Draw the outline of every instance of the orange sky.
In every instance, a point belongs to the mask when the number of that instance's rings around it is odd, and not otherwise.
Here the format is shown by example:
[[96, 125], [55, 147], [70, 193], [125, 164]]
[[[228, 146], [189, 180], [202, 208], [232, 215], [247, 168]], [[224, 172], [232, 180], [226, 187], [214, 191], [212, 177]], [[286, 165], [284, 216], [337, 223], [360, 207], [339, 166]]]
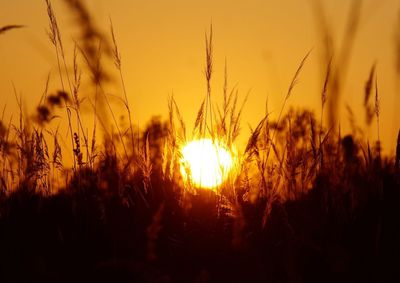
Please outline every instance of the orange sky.
[[[222, 92], [225, 57], [228, 62], [229, 83], [231, 87], [237, 85], [242, 97], [251, 90], [244, 112], [242, 124], [244, 141], [248, 134], [247, 124], [255, 126], [264, 113], [264, 106], [268, 95], [272, 118], [277, 116], [289, 84], [300, 61], [307, 51], [313, 48], [311, 56], [305, 66], [289, 104], [314, 109], [318, 114], [320, 110], [320, 96], [323, 80], [319, 63], [321, 45], [312, 8], [313, 0], [256, 0], [248, 1], [226, 0], [205, 0], [201, 1], [171, 0], [136, 1], [132, 0], [87, 0], [96, 22], [107, 33], [109, 29], [109, 17], [112, 17], [123, 62], [123, 71], [132, 108], [134, 121], [143, 126], [152, 115], [165, 115], [167, 111], [167, 96], [173, 92], [185, 119], [189, 125], [193, 124], [197, 110], [205, 94], [206, 86], [203, 75], [204, 61], [204, 33], [212, 21], [214, 30], [214, 65], [213, 96], [218, 102]], [[346, 126], [347, 116], [343, 106], [347, 103], [354, 109], [359, 124], [364, 125], [363, 94], [364, 85], [373, 62], [378, 61], [378, 76], [381, 98], [381, 134], [385, 151], [393, 152], [395, 140], [400, 124], [400, 115], [395, 115], [400, 99], [396, 98], [395, 47], [395, 34], [400, 4], [397, 0], [365, 0], [363, 4], [360, 28], [356, 38], [345, 87], [341, 102], [341, 123]], [[7, 104], [7, 116], [16, 111], [16, 104], [12, 88], [12, 81], [23, 96], [29, 110], [33, 110], [44, 88], [48, 72], [52, 72], [51, 90], [59, 89], [56, 58], [45, 31], [49, 27], [44, 0], [1, 0], [0, 5], [0, 26], [11, 24], [26, 24], [25, 29], [11, 31], [0, 36], [0, 108]], [[324, 0], [324, 5], [335, 35], [335, 41], [340, 45], [349, 8], [349, 0]], [[61, 0], [52, 0], [65, 43], [70, 43], [76, 34], [72, 17]], [[72, 44], [66, 44], [68, 55], [71, 58]], [[374, 124], [370, 131], [371, 139], [375, 138]], [[109, 91], [116, 95], [122, 95], [118, 89]]]

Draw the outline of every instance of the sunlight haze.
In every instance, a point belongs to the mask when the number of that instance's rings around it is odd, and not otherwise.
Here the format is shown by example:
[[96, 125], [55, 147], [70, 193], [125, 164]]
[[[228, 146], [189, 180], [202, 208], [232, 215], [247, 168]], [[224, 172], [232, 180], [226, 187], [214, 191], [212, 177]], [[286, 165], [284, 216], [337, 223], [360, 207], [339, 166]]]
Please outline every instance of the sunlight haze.
[[[152, 116], [161, 115], [167, 119], [167, 97], [173, 94], [188, 127], [192, 127], [202, 100], [206, 93], [206, 84], [204, 76], [205, 56], [205, 35], [211, 23], [213, 27], [214, 59], [214, 70], [212, 82], [212, 100], [218, 104], [222, 97], [225, 58], [228, 66], [228, 81], [229, 89], [236, 86], [242, 101], [249, 92], [242, 119], [242, 133], [239, 141], [244, 144], [248, 136], [250, 125], [253, 129], [263, 116], [267, 99], [272, 119], [277, 117], [288, 87], [301, 60], [308, 51], [313, 50], [303, 69], [298, 82], [288, 103], [296, 107], [305, 107], [314, 110], [319, 118], [321, 107], [321, 92], [325, 73], [320, 60], [323, 48], [313, 5], [316, 1], [278, 0], [233, 1], [224, 0], [186, 1], [182, 0], [160, 1], [97, 0], [86, 2], [98, 27], [109, 37], [109, 17], [113, 22], [118, 46], [122, 55], [122, 69], [131, 106], [133, 122], [143, 128]], [[399, 86], [396, 71], [396, 33], [400, 28], [398, 19], [399, 1], [392, 0], [380, 1], [363, 1], [359, 28], [356, 35], [340, 104], [340, 124], [348, 130], [348, 116], [345, 109], [346, 103], [353, 109], [358, 125], [365, 128], [363, 103], [365, 83], [373, 63], [377, 62], [381, 115], [381, 136], [385, 153], [394, 152], [395, 140], [400, 123], [400, 115], [395, 114], [399, 105]], [[1, 0], [0, 5], [0, 26], [13, 24], [24, 25], [23, 29], [14, 30], [0, 35], [0, 109], [7, 105], [5, 113], [6, 117], [13, 115], [16, 122], [18, 114], [12, 83], [23, 98], [29, 113], [33, 112], [44, 90], [47, 77], [51, 71], [49, 91], [54, 92], [60, 88], [55, 54], [47, 35], [48, 21], [45, 2], [37, 0]], [[322, 1], [333, 33], [336, 49], [341, 47], [351, 1], [343, 0]], [[53, 0], [53, 4], [65, 45], [68, 63], [72, 63], [73, 39], [77, 39], [78, 29], [73, 16], [61, 0]], [[115, 96], [123, 96], [116, 69], [110, 63], [111, 71], [117, 80], [106, 91]], [[376, 140], [375, 119], [367, 133], [371, 141]], [[85, 97], [85, 86], [88, 90], [89, 79], [84, 73], [81, 94]], [[91, 120], [92, 111], [91, 106], [87, 102], [83, 106]], [[112, 105], [124, 109], [116, 98]], [[80, 67], [85, 71], [85, 63], [80, 59]], [[59, 122], [55, 122], [52, 127], [56, 127]]]

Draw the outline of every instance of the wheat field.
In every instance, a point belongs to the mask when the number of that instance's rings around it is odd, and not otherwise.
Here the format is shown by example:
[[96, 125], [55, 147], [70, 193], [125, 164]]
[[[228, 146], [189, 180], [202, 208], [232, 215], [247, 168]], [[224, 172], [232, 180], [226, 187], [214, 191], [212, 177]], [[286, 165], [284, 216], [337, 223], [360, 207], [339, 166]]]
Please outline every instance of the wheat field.
[[[357, 116], [349, 105], [346, 110], [351, 130], [345, 133], [338, 122], [337, 95], [342, 91], [345, 53], [337, 60], [327, 42], [319, 115], [312, 110], [292, 107], [289, 103], [308, 63], [315, 52], [312, 48], [299, 59], [277, 115], [273, 119], [267, 103], [264, 115], [256, 125], [251, 125], [249, 137], [243, 137], [242, 124], [247, 99], [228, 80], [228, 68], [226, 62], [222, 94], [211, 87], [214, 74], [214, 45], [219, 43], [211, 24], [206, 30], [205, 43], [204, 83], [206, 90], [193, 124], [186, 122], [175, 96], [169, 96], [166, 105], [169, 117], [155, 116], [143, 127], [135, 124], [135, 110], [126, 86], [125, 64], [118, 42], [118, 31], [110, 18], [108, 34], [103, 33], [92, 21], [84, 1], [65, 1], [78, 21], [83, 37], [73, 42], [72, 49], [67, 49], [52, 2], [45, 0], [48, 19], [48, 43], [57, 59], [57, 73], [48, 78], [40, 101], [25, 101], [14, 86], [18, 110], [7, 117], [7, 106], [3, 109], [0, 124], [0, 282], [341, 282], [398, 282], [400, 258], [400, 205], [400, 130], [396, 141], [397, 147], [391, 151], [382, 151], [381, 135], [390, 125], [381, 124], [382, 109], [379, 102], [386, 98], [380, 91], [377, 67], [372, 65], [364, 82], [363, 107], [365, 123], [356, 123]], [[184, 147], [191, 141], [207, 139], [212, 146], [219, 144], [225, 151], [216, 155], [218, 178], [206, 186], [204, 180], [196, 181], [193, 164], [185, 155]], [[0, 38], [7, 45], [7, 35], [25, 28], [21, 25], [0, 26]], [[122, 91], [116, 99], [107, 90], [111, 84], [117, 84]], [[210, 167], [212, 157], [199, 155], [206, 167]], [[219, 163], [226, 151], [229, 158], [229, 166]], [[35, 104], [35, 111], [27, 113], [25, 103]], [[368, 140], [364, 132], [368, 129], [373, 132], [374, 140]], [[243, 149], [237, 146], [240, 137], [247, 141]], [[354, 5], [353, 18], [357, 22], [357, 5]], [[83, 78], [90, 78], [82, 91]], [[115, 100], [123, 107], [115, 108]], [[217, 95], [222, 103], [215, 103]]]

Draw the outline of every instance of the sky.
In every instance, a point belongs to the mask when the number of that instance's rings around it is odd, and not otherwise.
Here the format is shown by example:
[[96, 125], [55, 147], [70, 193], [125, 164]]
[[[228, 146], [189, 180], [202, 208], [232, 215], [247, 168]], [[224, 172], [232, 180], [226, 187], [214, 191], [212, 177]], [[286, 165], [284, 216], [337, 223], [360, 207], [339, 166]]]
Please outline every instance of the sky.
[[[288, 106], [309, 108], [319, 114], [321, 110], [321, 92], [324, 74], [320, 59], [323, 49], [316, 13], [313, 6], [317, 0], [207, 0], [199, 1], [177, 0], [141, 0], [86, 0], [87, 5], [95, 22], [104, 33], [109, 33], [109, 19], [112, 19], [119, 48], [122, 55], [122, 70], [133, 115], [134, 122], [143, 127], [153, 115], [167, 116], [167, 97], [173, 93], [186, 123], [190, 125], [194, 123], [197, 111], [206, 92], [206, 84], [204, 76], [205, 54], [204, 36], [211, 23], [213, 27], [214, 53], [214, 71], [212, 83], [212, 98], [215, 103], [221, 102], [225, 61], [227, 62], [229, 87], [237, 87], [241, 100], [249, 93], [242, 117], [242, 144], [248, 138], [249, 126], [254, 128], [263, 116], [267, 99], [272, 118], [277, 117], [293, 75], [305, 54], [312, 49], [311, 54], [303, 69]], [[364, 0], [362, 5], [359, 29], [354, 38], [354, 45], [340, 103], [340, 123], [346, 128], [348, 118], [344, 105], [349, 105], [355, 113], [356, 121], [360, 126], [364, 126], [364, 86], [372, 65], [377, 62], [381, 113], [381, 137], [385, 152], [390, 153], [394, 151], [394, 146], [400, 124], [400, 115], [396, 114], [400, 105], [399, 92], [399, 77], [396, 71], [396, 33], [400, 28], [398, 19], [400, 8], [399, 0]], [[0, 26], [11, 24], [20, 24], [26, 27], [0, 35], [0, 109], [6, 105], [6, 117], [17, 115], [17, 106], [13, 89], [13, 84], [25, 103], [28, 112], [34, 110], [43, 92], [49, 71], [51, 73], [50, 92], [60, 88], [57, 72], [57, 60], [47, 35], [48, 19], [44, 0], [0, 0]], [[342, 46], [351, 0], [323, 0], [322, 3], [337, 47]], [[68, 60], [72, 63], [73, 43], [78, 37], [77, 23], [62, 0], [52, 0], [65, 45]], [[112, 96], [123, 96], [117, 79], [115, 85], [108, 90]], [[88, 92], [88, 78], [83, 75], [82, 97]], [[371, 140], [376, 140], [375, 124], [366, 132]], [[91, 111], [90, 106], [86, 104], [87, 112]], [[118, 99], [114, 103], [118, 109]]]

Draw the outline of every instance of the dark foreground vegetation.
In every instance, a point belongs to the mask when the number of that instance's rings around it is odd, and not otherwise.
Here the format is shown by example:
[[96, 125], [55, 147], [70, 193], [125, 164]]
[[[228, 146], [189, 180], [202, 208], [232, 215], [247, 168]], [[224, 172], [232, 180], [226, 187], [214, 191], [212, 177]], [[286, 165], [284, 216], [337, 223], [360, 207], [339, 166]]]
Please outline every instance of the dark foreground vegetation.
[[[101, 161], [96, 169], [80, 169], [69, 181], [66, 188], [55, 194], [46, 194], [34, 188], [32, 180], [23, 180], [18, 188], [0, 199], [0, 282], [251, 282], [397, 282], [400, 278], [400, 220], [400, 181], [399, 160], [384, 159], [370, 153], [363, 157], [352, 137], [346, 136], [340, 140], [334, 156], [337, 160], [334, 166], [326, 164], [327, 169], [320, 168], [307, 192], [300, 192], [296, 184], [296, 198], [263, 192], [262, 184], [253, 200], [248, 196], [249, 190], [243, 181], [234, 197], [203, 190], [187, 194], [176, 184], [166, 179], [156, 167], [147, 181], [140, 171], [130, 179], [122, 175], [113, 156], [108, 156]], [[284, 188], [288, 191], [293, 185], [287, 176], [292, 165], [286, 159]]]

